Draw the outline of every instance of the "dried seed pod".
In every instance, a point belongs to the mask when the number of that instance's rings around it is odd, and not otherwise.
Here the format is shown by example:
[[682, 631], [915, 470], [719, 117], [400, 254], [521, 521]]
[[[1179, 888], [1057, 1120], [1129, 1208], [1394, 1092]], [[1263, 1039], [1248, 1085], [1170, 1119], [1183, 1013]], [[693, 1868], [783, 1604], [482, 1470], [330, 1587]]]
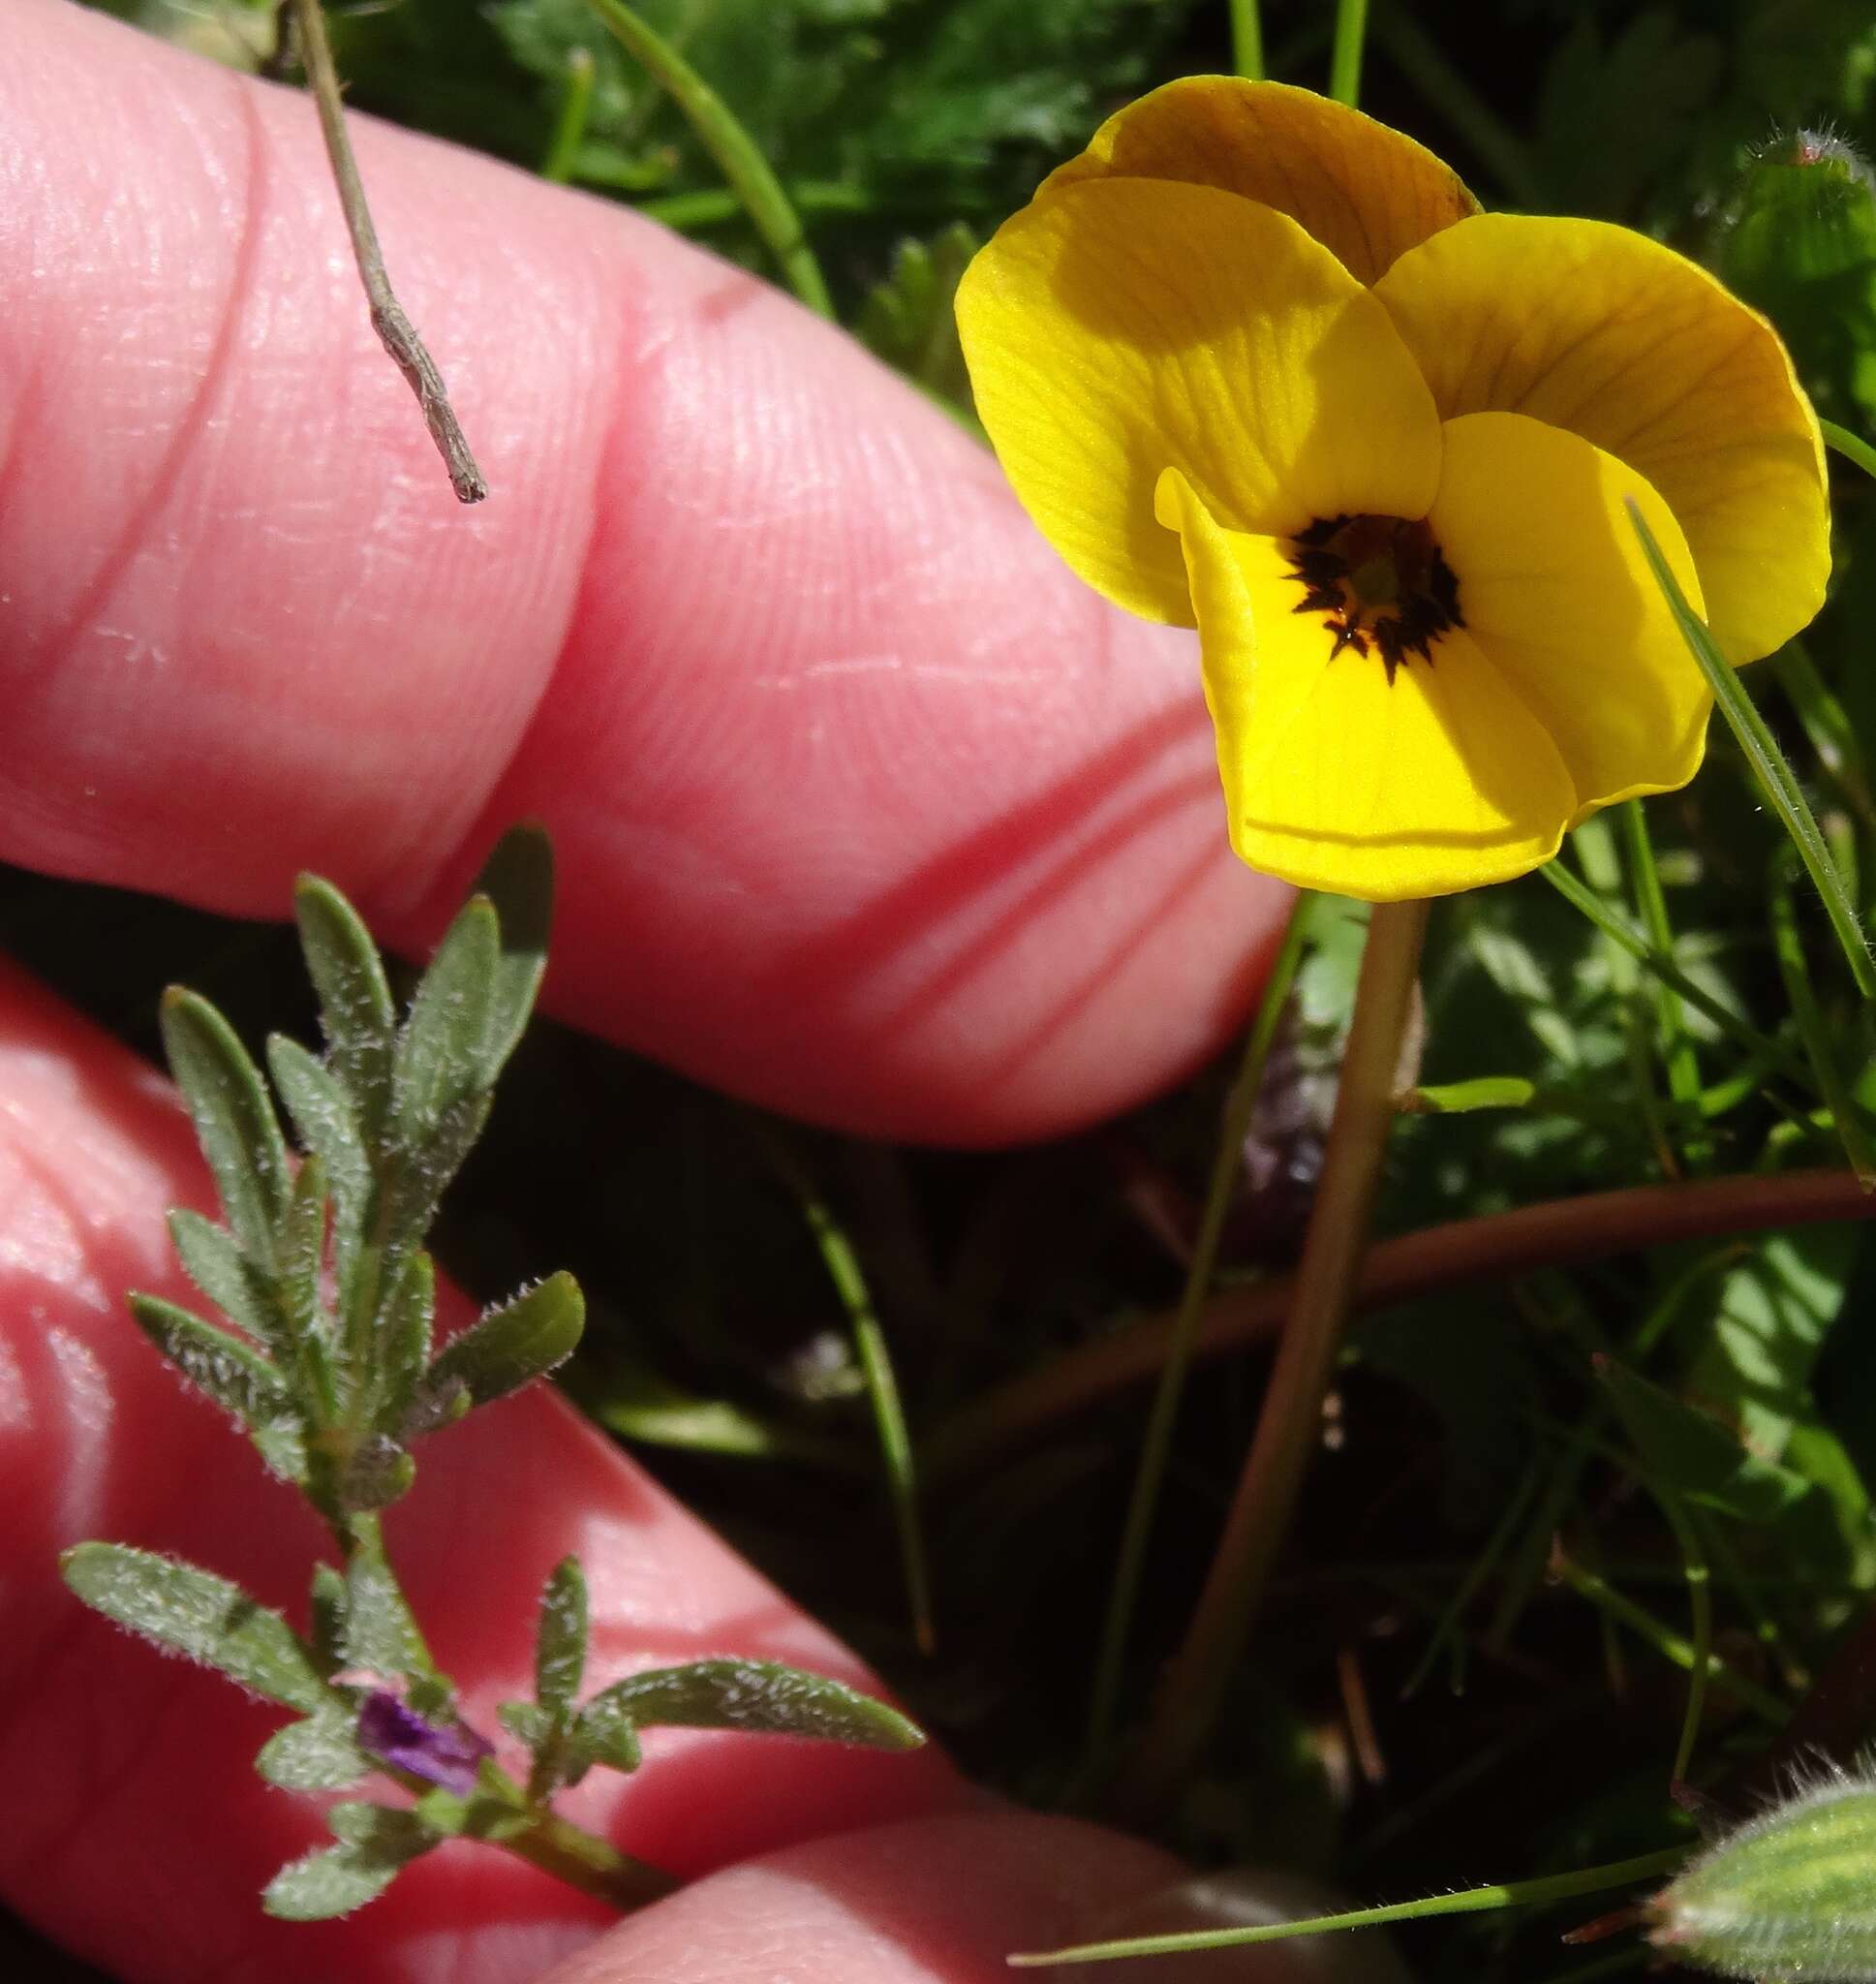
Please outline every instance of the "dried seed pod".
[[1876, 1979], [1876, 1776], [1866, 1764], [1857, 1774], [1836, 1770], [1806, 1785], [1703, 1852], [1644, 1908], [1653, 1942], [1676, 1961], [1741, 1979], [1804, 1980], [1804, 1984], [1854, 1984]]

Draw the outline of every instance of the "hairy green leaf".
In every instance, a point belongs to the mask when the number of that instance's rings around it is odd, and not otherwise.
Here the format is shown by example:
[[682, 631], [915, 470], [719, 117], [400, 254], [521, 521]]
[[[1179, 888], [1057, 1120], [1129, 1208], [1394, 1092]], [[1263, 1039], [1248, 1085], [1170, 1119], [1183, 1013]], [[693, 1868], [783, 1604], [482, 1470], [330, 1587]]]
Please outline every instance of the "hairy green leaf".
[[278, 1350], [283, 1337], [283, 1319], [268, 1282], [246, 1258], [231, 1232], [191, 1210], [176, 1207], [167, 1215], [171, 1243], [184, 1270], [200, 1291], [233, 1322], [258, 1342]]
[[310, 1854], [282, 1869], [263, 1891], [262, 1904], [267, 1913], [279, 1919], [302, 1921], [322, 1920], [347, 1914], [379, 1896], [406, 1864], [438, 1844], [446, 1836], [412, 1812], [360, 1803], [332, 1806], [326, 1816], [341, 1844]]
[[488, 1086], [485, 1075], [496, 996], [495, 980], [501, 957], [498, 914], [486, 897], [473, 897], [455, 917], [418, 985], [395, 1053], [391, 1129], [400, 1145], [408, 1152], [422, 1152], [434, 1138], [446, 1113]]
[[589, 1726], [600, 1717], [623, 1711], [638, 1726], [662, 1725], [731, 1728], [751, 1733], [785, 1734], [892, 1751], [918, 1749], [926, 1739], [914, 1724], [885, 1704], [831, 1679], [777, 1663], [721, 1658], [636, 1674], [606, 1689], [582, 1709], [581, 1723]]
[[554, 872], [551, 843], [543, 829], [532, 823], [510, 828], [497, 844], [477, 880], [474, 892], [487, 898], [498, 915], [500, 943], [482, 1067], [483, 1083], [492, 1086], [526, 1028], [545, 971], [554, 902]]
[[367, 1547], [355, 1550], [346, 1574], [345, 1643], [348, 1663], [392, 1680], [424, 1673], [429, 1665], [420, 1634], [404, 1595], [379, 1550]]
[[584, 1323], [584, 1302], [574, 1277], [564, 1271], [483, 1317], [449, 1341], [432, 1365], [424, 1388], [430, 1399], [443, 1400], [460, 1386], [476, 1405], [487, 1404], [546, 1374], [571, 1353], [579, 1339]]
[[315, 876], [301, 875], [295, 888], [295, 913], [307, 966], [320, 997], [323, 1028], [328, 1044], [331, 1072], [349, 1099], [367, 1140], [374, 1139], [389, 1106], [391, 1062], [395, 1039], [396, 1012], [378, 948], [349, 901], [329, 884]]
[[157, 1296], [134, 1292], [128, 1299], [133, 1318], [162, 1354], [197, 1387], [251, 1427], [291, 1416], [293, 1401], [277, 1368], [241, 1339]]
[[202, 1152], [213, 1175], [230, 1228], [246, 1256], [268, 1274], [276, 1272], [275, 1234], [292, 1184], [287, 1150], [273, 1107], [257, 1069], [229, 1024], [211, 1004], [184, 988], [172, 986], [163, 996], [160, 1024], [170, 1070], [188, 1101]]
[[264, 1743], [256, 1759], [256, 1769], [264, 1780], [280, 1788], [293, 1790], [333, 1790], [349, 1788], [370, 1774], [374, 1767], [354, 1740], [354, 1712], [348, 1703], [285, 1725]]
[[342, 1281], [349, 1275], [369, 1219], [374, 1186], [372, 1167], [351, 1101], [326, 1066], [296, 1041], [277, 1034], [267, 1040], [268, 1067], [302, 1146], [320, 1160], [332, 1201], [335, 1260]]
[[310, 1715], [331, 1700], [314, 1656], [280, 1614], [260, 1605], [229, 1580], [175, 1560], [127, 1545], [89, 1541], [65, 1552], [59, 1563], [66, 1585], [84, 1602], [138, 1634], [223, 1673], [247, 1690]]
[[537, 1702], [557, 1717], [569, 1709], [579, 1691], [586, 1659], [589, 1617], [587, 1584], [578, 1559], [570, 1554], [557, 1565], [545, 1584], [539, 1600], [535, 1665]]

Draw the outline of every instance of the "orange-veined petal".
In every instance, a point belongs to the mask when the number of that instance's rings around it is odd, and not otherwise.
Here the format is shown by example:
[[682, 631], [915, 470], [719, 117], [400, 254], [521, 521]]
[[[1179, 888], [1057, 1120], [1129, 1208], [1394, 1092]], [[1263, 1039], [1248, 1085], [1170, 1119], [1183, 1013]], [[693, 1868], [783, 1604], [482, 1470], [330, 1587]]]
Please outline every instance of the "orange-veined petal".
[[1150, 618], [1192, 624], [1179, 542], [1153, 520], [1153, 488], [1165, 468], [1178, 467], [1218, 520], [1236, 530], [1287, 533], [1342, 511], [1422, 516], [1438, 481], [1438, 424], [1430, 395], [1385, 312], [1334, 258], [1286, 216], [1224, 191], [1170, 181], [1116, 178], [1068, 187], [1013, 216], [970, 264], [957, 295], [958, 324], [982, 420], [1016, 491], [1049, 541], [1078, 574], [1115, 602]]
[[1579, 816], [1625, 796], [1677, 788], [1693, 777], [1703, 755], [1711, 694], [1649, 572], [1624, 504], [1633, 497], [1697, 612], [1703, 604], [1693, 562], [1673, 512], [1636, 469], [1577, 436], [1525, 416], [1479, 413], [1447, 423], [1441, 486], [1429, 519], [1456, 578], [1464, 628], [1556, 744], [1578, 793]]
[[1216, 186], [1287, 213], [1364, 283], [1373, 283], [1402, 252], [1480, 208], [1455, 173], [1431, 152], [1383, 124], [1306, 89], [1225, 77], [1191, 77], [1168, 83], [1116, 113], [1100, 127], [1084, 152], [1056, 170], [1042, 185], [1039, 200], [1067, 185], [1107, 176], [1163, 179]]
[[1347, 649], [1334, 658], [1321, 616], [1295, 612], [1301, 592], [1280, 541], [1221, 528], [1183, 478], [1166, 476], [1159, 509], [1184, 546], [1199, 624], [1205, 687], [1216, 730], [1232, 846], [1250, 866], [1300, 884], [1379, 901], [1452, 892], [1520, 875], [1551, 857], [1578, 806], [1576, 790], [1550, 735], [1473, 640], [1458, 628], [1439, 636], [1430, 661], [1410, 656], [1390, 681], [1379, 655]]
[[1444, 418], [1483, 412], [1522, 413], [1577, 434], [1640, 470], [1675, 512], [1699, 574], [1715, 640], [1735, 664], [1766, 654], [1804, 627], [1822, 604], [1830, 563], [1828, 494], [1819, 427], [1771, 326], [1691, 262], [1635, 232], [1597, 222], [1487, 214], [1461, 223], [1405, 253], [1375, 288], [1422, 367]]

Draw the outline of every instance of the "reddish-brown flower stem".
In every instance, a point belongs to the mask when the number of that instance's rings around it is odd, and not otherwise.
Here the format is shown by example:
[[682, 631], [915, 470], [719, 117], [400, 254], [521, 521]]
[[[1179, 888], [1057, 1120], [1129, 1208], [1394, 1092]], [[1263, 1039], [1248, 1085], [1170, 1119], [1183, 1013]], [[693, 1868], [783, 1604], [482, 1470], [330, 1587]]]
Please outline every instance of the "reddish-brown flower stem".
[[[1746, 1175], [1683, 1184], [1631, 1188], [1556, 1200], [1422, 1229], [1374, 1244], [1363, 1261], [1351, 1300], [1356, 1311], [1375, 1309], [1455, 1286], [1612, 1256], [1672, 1242], [1762, 1231], [1790, 1225], [1876, 1217], [1876, 1204], [1849, 1170], [1809, 1170], [1778, 1176]], [[1091, 1407], [1153, 1376], [1167, 1353], [1173, 1318], [1169, 1313], [1073, 1350], [994, 1391], [949, 1421], [921, 1447], [921, 1461], [931, 1480], [966, 1472], [1033, 1429]], [[1194, 1354], [1215, 1358], [1274, 1337], [1293, 1299], [1293, 1276], [1221, 1293], [1207, 1304]]]

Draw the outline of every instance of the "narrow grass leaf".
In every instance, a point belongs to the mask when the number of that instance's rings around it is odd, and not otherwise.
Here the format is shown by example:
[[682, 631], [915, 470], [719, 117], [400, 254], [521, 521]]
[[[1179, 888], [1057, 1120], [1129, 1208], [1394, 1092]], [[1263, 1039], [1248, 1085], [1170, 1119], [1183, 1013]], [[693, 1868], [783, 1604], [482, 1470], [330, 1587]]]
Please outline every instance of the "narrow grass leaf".
[[897, 1530], [915, 1639], [923, 1652], [931, 1653], [936, 1643], [929, 1566], [920, 1518], [914, 1455], [888, 1346], [856, 1254], [800, 1160], [781, 1136], [771, 1133], [764, 1139], [775, 1166], [793, 1190], [827, 1272], [846, 1310], [869, 1395]]
[[169, 1065], [189, 1104], [202, 1152], [214, 1178], [229, 1225], [247, 1257], [270, 1274], [275, 1271], [274, 1235], [292, 1183], [287, 1150], [272, 1104], [256, 1067], [229, 1024], [211, 1004], [186, 989], [172, 986], [163, 995], [161, 1028]]
[[65, 1583], [84, 1603], [142, 1637], [220, 1672], [249, 1690], [310, 1716], [328, 1703], [331, 1697], [312, 1653], [278, 1613], [263, 1607], [229, 1580], [178, 1561], [126, 1545], [88, 1541], [65, 1552], [59, 1563]]
[[1630, 518], [1658, 585], [1765, 796], [1782, 822], [1822, 898], [1858, 988], [1865, 998], [1876, 998], [1876, 967], [1858, 912], [1795, 776], [1734, 668], [1720, 653], [1707, 628], [1690, 607], [1636, 503], [1627, 500]]
[[1654, 947], [1561, 863], [1553, 859], [1537, 871], [1561, 896], [1652, 975], [1740, 1044], [1808, 1091], [1813, 1087], [1814, 1077], [1802, 1057], [1734, 1013]]
[[1870, 477], [1876, 478], [1876, 448], [1852, 431], [1835, 422], [1821, 418], [1819, 424], [1823, 438], [1828, 447]]
[[588, 0], [604, 25], [671, 96], [718, 165], [803, 305], [831, 321], [836, 314], [823, 277], [794, 208], [758, 146], [713, 88], [675, 48], [620, 0]]
[[1037, 1968], [1055, 1965], [1234, 1948], [1341, 1930], [1377, 1927], [1396, 1922], [1548, 1904], [1655, 1879], [1679, 1868], [1687, 1858], [1687, 1848], [1676, 1847], [1567, 1874], [1491, 1885], [1401, 1903], [1303, 1920], [1263, 1924], [1248, 1928], [1199, 1931], [1081, 1945], [1045, 1952], [1014, 1954], [1005, 1959], [1012, 1968]]
[[1835, 1045], [1813, 988], [1799, 927], [1792, 882], [1797, 859], [1785, 849], [1781, 859], [1774, 859], [1770, 884], [1770, 920], [1774, 949], [1794, 1019], [1848, 1162], [1866, 1191], [1876, 1190], [1876, 1160], [1860, 1110], [1837, 1062]]

